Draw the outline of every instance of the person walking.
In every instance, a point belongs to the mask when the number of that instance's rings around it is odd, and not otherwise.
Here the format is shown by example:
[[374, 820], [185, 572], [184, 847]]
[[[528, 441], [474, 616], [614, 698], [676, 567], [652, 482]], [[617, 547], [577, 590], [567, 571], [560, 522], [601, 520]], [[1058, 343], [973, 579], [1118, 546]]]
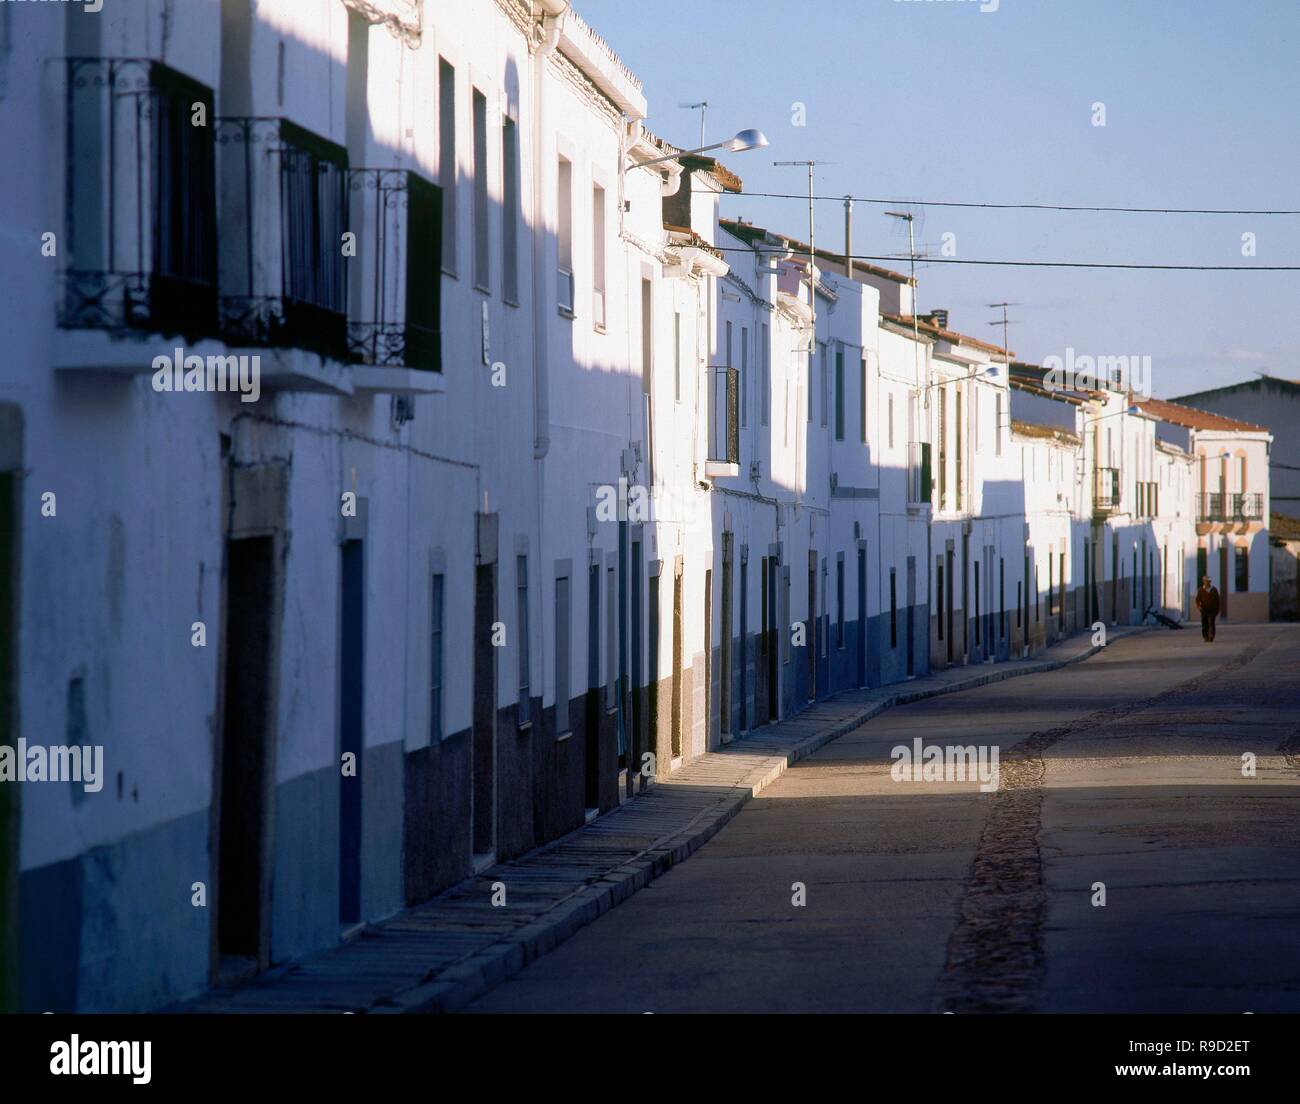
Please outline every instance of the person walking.
[[1216, 619], [1220, 609], [1220, 593], [1213, 585], [1209, 576], [1205, 576], [1202, 580], [1201, 586], [1196, 595], [1195, 604], [1201, 615], [1203, 641], [1213, 642], [1215, 637]]

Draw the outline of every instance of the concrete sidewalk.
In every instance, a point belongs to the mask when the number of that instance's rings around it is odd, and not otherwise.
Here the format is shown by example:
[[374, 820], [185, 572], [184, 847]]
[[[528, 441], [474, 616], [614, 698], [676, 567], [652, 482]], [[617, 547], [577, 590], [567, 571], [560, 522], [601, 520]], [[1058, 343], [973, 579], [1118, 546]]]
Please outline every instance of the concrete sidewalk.
[[[1098, 652], [1088, 633], [1080, 633], [1032, 659], [954, 668], [899, 684], [847, 692], [697, 759], [618, 808], [562, 838], [513, 861], [502, 863], [387, 921], [367, 927], [349, 942], [276, 968], [237, 988], [216, 989], [171, 1011], [210, 1013], [440, 1012], [458, 1010], [544, 954], [705, 844], [752, 798], [796, 762], [892, 706], [1065, 666]], [[492, 906], [494, 882], [505, 885], [506, 906]], [[1136, 628], [1109, 630], [1109, 642], [1145, 630]]]

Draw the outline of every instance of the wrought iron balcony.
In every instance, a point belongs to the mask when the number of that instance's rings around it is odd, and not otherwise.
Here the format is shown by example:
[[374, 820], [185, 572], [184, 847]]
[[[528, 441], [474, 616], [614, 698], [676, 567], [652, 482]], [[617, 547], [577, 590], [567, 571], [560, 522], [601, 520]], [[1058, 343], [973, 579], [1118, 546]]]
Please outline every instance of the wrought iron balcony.
[[356, 279], [348, 338], [349, 354], [354, 361], [368, 365], [441, 371], [440, 306], [440, 280], [442, 189], [410, 170], [357, 168], [348, 172], [351, 225], [357, 229], [357, 257], [351, 262]]
[[1120, 469], [1112, 467], [1098, 467], [1094, 469], [1093, 492], [1093, 510], [1095, 514], [1105, 514], [1114, 512], [1119, 508], [1121, 499]]
[[1199, 521], [1240, 523], [1263, 520], [1263, 497], [1261, 492], [1237, 493], [1212, 492], [1197, 494], [1197, 516]]
[[708, 461], [712, 464], [738, 465], [740, 456], [739, 439], [739, 370], [726, 366], [714, 366], [709, 368], [709, 420]]
[[931, 446], [929, 442], [912, 442], [908, 444], [907, 502], [911, 505], [923, 505], [931, 503]]
[[347, 272], [343, 234], [349, 229], [347, 159], [345, 149], [278, 117], [225, 117], [216, 121], [222, 227], [220, 246], [220, 317], [222, 337], [231, 345], [298, 347], [341, 359], [347, 356]]
[[150, 58], [67, 58], [66, 191], [67, 223], [65, 253], [71, 260], [64, 271], [59, 321], [64, 328], [180, 334], [192, 339], [215, 334], [217, 321], [217, 260], [212, 127], [191, 122], [198, 104], [211, 120], [214, 96], [209, 88]]

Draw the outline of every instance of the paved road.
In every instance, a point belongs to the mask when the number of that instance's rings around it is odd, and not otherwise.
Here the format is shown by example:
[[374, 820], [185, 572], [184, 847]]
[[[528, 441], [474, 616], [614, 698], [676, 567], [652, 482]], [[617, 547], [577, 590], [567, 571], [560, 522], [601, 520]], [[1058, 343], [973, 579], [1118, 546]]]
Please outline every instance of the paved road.
[[[470, 1007], [476, 1012], [945, 1011], [1300, 1012], [1300, 626], [1222, 626], [1213, 646], [1194, 631], [1149, 633], [1121, 640], [1083, 664], [892, 709], [803, 760], [755, 799], [701, 851]], [[996, 793], [980, 793], [977, 782], [898, 782], [891, 777], [889, 749], [919, 737], [928, 745], [997, 745], [1001, 781]], [[1255, 777], [1242, 777], [1242, 753], [1255, 755]], [[796, 881], [806, 887], [806, 905], [791, 904]]]

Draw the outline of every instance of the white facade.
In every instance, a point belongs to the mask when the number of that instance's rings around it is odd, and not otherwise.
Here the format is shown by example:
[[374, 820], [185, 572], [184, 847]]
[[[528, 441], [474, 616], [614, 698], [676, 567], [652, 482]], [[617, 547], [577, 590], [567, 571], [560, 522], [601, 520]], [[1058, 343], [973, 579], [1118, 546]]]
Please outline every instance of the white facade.
[[[1268, 584], [1257, 524], [1196, 517], [1197, 456], [1231, 453], [1224, 492], [1267, 494], [1267, 433], [1158, 434], [1168, 413], [1130, 414], [1119, 394], [1056, 396], [1014, 386], [1000, 350], [918, 317], [908, 279], [818, 250], [815, 270], [799, 240], [721, 217], [733, 173], [647, 133], [641, 84], [564, 0], [241, 0], [181, 5], [142, 0], [89, 15], [72, 5], [0, 4], [17, 47], [6, 61], [0, 279], [10, 353], [0, 365], [0, 566], [9, 580], [0, 627], [0, 741], [104, 746], [103, 789], [49, 783], [4, 788], [0, 819], [0, 1005], [33, 1010], [148, 1009], [328, 945], [487, 866], [565, 834], [707, 750], [840, 691], [925, 675], [934, 667], [1018, 656], [1090, 623], [1089, 585], [1105, 620], [1139, 620], [1135, 594], [1185, 614], [1197, 547], [1248, 547], [1240, 611]], [[253, 390], [157, 390], [157, 357], [257, 357]], [[1157, 593], [1134, 589], [1133, 560], [1171, 549]], [[1096, 500], [1098, 466], [1123, 472], [1103, 512]]]

